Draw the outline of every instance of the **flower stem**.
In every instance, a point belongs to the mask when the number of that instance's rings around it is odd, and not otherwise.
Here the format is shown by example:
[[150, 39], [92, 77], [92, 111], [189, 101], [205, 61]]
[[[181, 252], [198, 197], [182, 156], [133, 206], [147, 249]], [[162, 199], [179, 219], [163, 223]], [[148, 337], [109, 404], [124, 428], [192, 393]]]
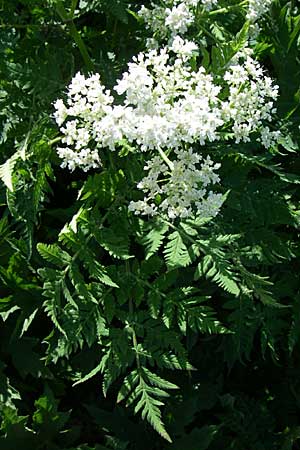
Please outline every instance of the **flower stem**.
[[210, 16], [213, 16], [218, 14], [222, 14], [227, 12], [231, 10], [231, 9], [235, 9], [245, 5], [248, 3], [248, 0], [245, 0], [240, 3], [226, 7], [220, 8], [216, 10], [211, 11], [207, 14]]
[[164, 160], [172, 172], [173, 168], [174, 170], [174, 165], [172, 161], [168, 158], [164, 151], [159, 147], [158, 146], [158, 151], [163, 160]]
[[63, 22], [67, 24], [71, 36], [74, 40], [81, 54], [86, 66], [89, 71], [94, 71], [94, 65], [89, 55], [86, 47], [76, 27], [72, 17], [68, 13], [65, 8], [61, 0], [56, 0], [56, 10]]
[[63, 137], [61, 136], [59, 136], [47, 142], [48, 145], [51, 146], [61, 141]]
[[[130, 327], [132, 335], [132, 340], [134, 351], [135, 351], [136, 363], [138, 371], [140, 371], [141, 366], [140, 361], [139, 355], [137, 338], [134, 327], [132, 323], [130, 323]], [[133, 307], [133, 302], [131, 297], [130, 296], [129, 303], [129, 313], [132, 319], [133, 319], [133, 312], [134, 314]], [[127, 260], [125, 263], [126, 271], [127, 275], [130, 275], [130, 268], [129, 263]]]

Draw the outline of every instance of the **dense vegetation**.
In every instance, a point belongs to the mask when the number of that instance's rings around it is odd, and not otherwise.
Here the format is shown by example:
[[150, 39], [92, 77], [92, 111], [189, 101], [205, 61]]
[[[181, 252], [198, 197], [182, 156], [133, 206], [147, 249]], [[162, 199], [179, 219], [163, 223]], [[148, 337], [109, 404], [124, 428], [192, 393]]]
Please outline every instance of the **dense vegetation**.
[[[140, 152], [138, 140], [127, 135], [111, 144], [114, 152], [101, 143], [101, 165], [64, 167], [57, 151], [63, 138], [54, 118], [56, 99], [67, 100], [66, 88], [78, 71], [87, 78], [96, 73], [111, 92], [134, 55], [145, 50], [146, 39], [155, 37], [161, 47], [169, 42], [168, 30], [147, 28], [139, 11], [142, 5], [153, 8], [150, 2], [130, 2], [123, 0], [1, 0], [0, 5], [0, 100], [1, 144], [0, 299], [0, 450], [162, 450], [292, 450], [300, 448], [300, 298], [299, 191], [300, 11], [296, 1], [274, 0], [262, 15], [256, 33], [247, 12], [248, 1], [212, 1], [210, 9], [197, 5], [193, 24], [187, 29], [187, 37], [197, 46], [183, 62], [191, 73], [202, 67], [223, 87], [234, 56], [248, 46], [253, 49], [252, 56], [280, 88], [269, 127], [276, 138], [264, 146], [256, 128], [248, 138], [238, 140], [232, 118], [218, 128], [218, 138], [199, 143], [194, 135], [190, 140], [194, 152], [202, 157], [212, 156], [219, 177], [212, 189], [222, 200], [211, 214], [200, 214], [193, 202], [188, 210], [163, 209], [165, 189], [155, 196], [147, 215], [138, 209], [142, 196], [139, 184], [149, 152]], [[163, 151], [159, 148], [165, 175], [173, 172], [175, 162], [171, 140]], [[216, 105], [227, 101], [230, 84], [216, 95]], [[168, 102], [172, 106], [183, 101], [183, 89]], [[114, 100], [121, 109], [127, 93], [123, 91]], [[237, 91], [240, 95], [248, 82], [244, 80]], [[191, 147], [185, 141], [184, 152]]]

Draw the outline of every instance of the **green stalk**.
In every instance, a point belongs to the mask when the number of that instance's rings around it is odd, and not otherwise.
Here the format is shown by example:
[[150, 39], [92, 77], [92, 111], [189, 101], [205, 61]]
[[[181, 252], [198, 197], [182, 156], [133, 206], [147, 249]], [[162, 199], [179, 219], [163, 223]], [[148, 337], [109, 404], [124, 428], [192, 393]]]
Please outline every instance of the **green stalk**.
[[164, 160], [172, 172], [173, 168], [174, 170], [174, 165], [172, 161], [168, 158], [164, 151], [159, 147], [158, 146], [158, 151], [163, 160]]
[[218, 14], [222, 14], [227, 12], [231, 10], [231, 9], [235, 9], [242, 6], [246, 5], [248, 2], [248, 0], [245, 0], [240, 3], [235, 5], [230, 5], [232, 6], [225, 7], [215, 10], [212, 11], [208, 13], [209, 16], [213, 16]]
[[67, 24], [71, 36], [75, 42], [81, 54], [86, 66], [89, 71], [94, 71], [94, 65], [89, 55], [86, 47], [76, 27], [72, 17], [68, 13], [65, 8], [61, 0], [56, 0], [56, 10], [63, 22]]
[[[130, 326], [132, 334], [132, 338], [133, 346], [135, 351], [136, 363], [138, 371], [139, 372], [140, 372], [141, 366], [138, 349], [138, 344], [136, 334], [133, 325], [131, 324]], [[131, 297], [129, 300], [129, 310], [131, 316], [133, 313], [133, 303]]]
[[[138, 371], [139, 373], [141, 368], [141, 367], [139, 355], [138, 350], [138, 344], [136, 335], [135, 330], [132, 324], [130, 324], [130, 330], [131, 328], [133, 346], [135, 351], [136, 363]], [[131, 297], [130, 296], [129, 303], [129, 313], [132, 318], [133, 316], [133, 302]], [[129, 262], [127, 261], [125, 261], [126, 272], [128, 276], [130, 273], [130, 269]]]
[[[200, 24], [198, 24], [199, 28], [201, 28], [202, 31], [214, 41], [216, 41], [216, 37], [211, 33], [203, 26]], [[200, 36], [200, 33], [199, 34]]]
[[79, 0], [72, 0], [71, 9], [71, 15], [73, 18], [74, 14], [74, 13], [77, 7], [78, 1]]
[[48, 145], [51, 146], [61, 141], [63, 137], [61, 136], [59, 136], [47, 142]]

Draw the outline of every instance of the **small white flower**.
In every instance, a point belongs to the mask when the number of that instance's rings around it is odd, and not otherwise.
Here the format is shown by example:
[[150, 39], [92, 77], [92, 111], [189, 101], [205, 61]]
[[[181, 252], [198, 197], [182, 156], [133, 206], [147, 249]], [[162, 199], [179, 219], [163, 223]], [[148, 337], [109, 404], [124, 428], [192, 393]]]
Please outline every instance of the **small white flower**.
[[61, 126], [66, 119], [68, 115], [68, 111], [66, 107], [63, 102], [63, 100], [59, 99], [54, 104], [54, 106], [56, 110], [54, 114], [54, 117], [58, 126]]
[[262, 143], [263, 146], [268, 149], [277, 144], [277, 143], [281, 136], [281, 132], [279, 131], [270, 131], [269, 127], [263, 127], [261, 131], [260, 132], [260, 136], [257, 140]]
[[213, 8], [217, 6], [218, 2], [218, 0], [201, 0], [201, 3], [205, 10], [208, 11], [212, 10]]
[[267, 13], [273, 1], [274, 0], [248, 0], [249, 2], [248, 10], [246, 18], [251, 22], [255, 22], [262, 16]]
[[115, 61], [116, 57], [115, 53], [113, 52], [107, 52], [107, 56], [109, 60], [114, 61]]
[[165, 22], [166, 26], [170, 28], [173, 33], [185, 33], [190, 25], [192, 24], [194, 18], [192, 14], [186, 4], [182, 2], [178, 5], [173, 7], [172, 9], [166, 7], [166, 17]]
[[[165, 211], [170, 219], [175, 219], [176, 217], [185, 218], [199, 212], [206, 216], [215, 216], [218, 212], [223, 201], [222, 195], [214, 194], [211, 192], [207, 195], [206, 186], [218, 183], [220, 180], [215, 171], [219, 169], [220, 165], [213, 163], [209, 156], [203, 162], [201, 156], [190, 149], [187, 151], [181, 149], [174, 152], [177, 158], [172, 161], [172, 169], [168, 168], [161, 158], [157, 156], [149, 160], [144, 168], [148, 173], [136, 187], [146, 194], [143, 201], [135, 202], [131, 202], [129, 209], [137, 215], [149, 215], [151, 210], [151, 216]], [[154, 207], [153, 201], [156, 197], [159, 193], [163, 199], [159, 205]], [[151, 208], [149, 211], [149, 204]]]
[[190, 58], [198, 49], [198, 47], [194, 42], [186, 40], [183, 40], [180, 36], [176, 36], [173, 40], [170, 49], [175, 53], [186, 59]]

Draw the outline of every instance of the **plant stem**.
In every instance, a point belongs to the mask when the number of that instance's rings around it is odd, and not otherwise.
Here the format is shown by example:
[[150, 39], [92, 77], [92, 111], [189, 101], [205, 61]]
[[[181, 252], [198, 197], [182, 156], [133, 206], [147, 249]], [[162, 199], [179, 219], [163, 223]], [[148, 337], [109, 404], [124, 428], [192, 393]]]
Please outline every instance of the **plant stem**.
[[86, 47], [76, 27], [72, 17], [67, 13], [66, 9], [65, 9], [61, 0], [56, 0], [56, 9], [58, 14], [64, 23], [66, 23], [69, 28], [70, 35], [74, 40], [81, 54], [86, 66], [89, 71], [94, 71], [94, 65], [89, 55]]
[[215, 10], [209, 12], [208, 14], [209, 16], [213, 16], [218, 14], [222, 14], [227, 12], [231, 10], [231, 9], [235, 9], [245, 5], [248, 3], [248, 0], [245, 0], [240, 3], [235, 5], [230, 5], [232, 6], [225, 7]]
[[61, 27], [61, 24], [50, 23], [36, 24], [32, 23], [24, 24], [14, 24], [3, 23], [5, 24], [0, 24], [0, 29], [5, 28], [13, 29], [11, 28], [18, 29], [22, 29], [31, 28], [33, 27], [43, 29], [51, 26], [52, 27]]
[[172, 172], [173, 168], [174, 170], [174, 165], [172, 161], [168, 158], [164, 151], [159, 147], [158, 146], [158, 151], [163, 160], [164, 160]]
[[47, 144], [50, 146], [51, 146], [62, 140], [62, 136], [59, 136], [49, 141], [48, 142]]
[[[216, 42], [216, 37], [211, 33], [203, 26], [199, 23], [198, 25], [201, 30], [214, 41]], [[201, 33], [198, 34], [198, 35], [199, 36]]]
[[71, 15], [73, 18], [74, 14], [74, 13], [77, 7], [78, 1], [79, 0], [72, 0], [71, 9]]
[[[136, 362], [138, 371], [140, 371], [141, 366], [139, 357], [138, 348], [138, 344], [136, 334], [133, 326], [130, 322], [130, 329], [131, 327], [133, 345], [135, 352], [136, 358]], [[133, 304], [132, 299], [130, 296], [129, 303], [129, 312], [131, 317], [133, 317]], [[125, 263], [126, 271], [127, 275], [131, 274], [130, 273], [130, 268], [129, 263], [127, 260]]]
[[[141, 367], [139, 356], [138, 348], [138, 344], [136, 334], [133, 325], [131, 324], [132, 337], [133, 345], [135, 351], [137, 368], [138, 370], [139, 371]], [[130, 315], [133, 315], [133, 305], [131, 297], [129, 300], [129, 309]]]

